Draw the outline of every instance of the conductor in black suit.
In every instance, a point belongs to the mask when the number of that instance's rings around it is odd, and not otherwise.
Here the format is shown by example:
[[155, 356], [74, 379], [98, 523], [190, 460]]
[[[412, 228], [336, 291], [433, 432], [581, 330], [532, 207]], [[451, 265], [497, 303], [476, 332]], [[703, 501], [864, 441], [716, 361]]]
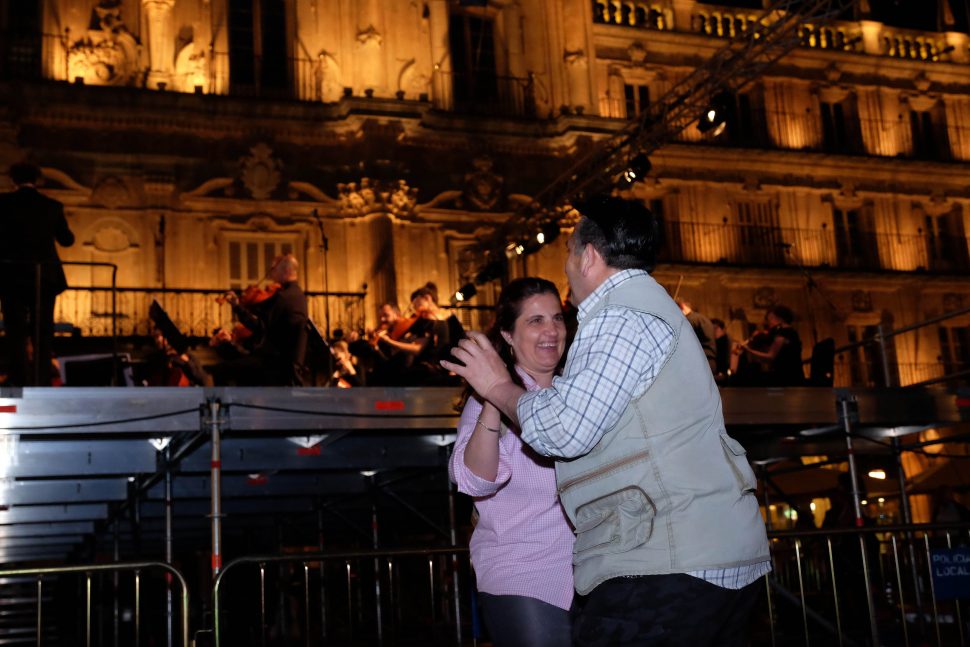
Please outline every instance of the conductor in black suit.
[[[73, 245], [75, 238], [67, 223], [62, 203], [43, 195], [35, 188], [42, 172], [35, 165], [22, 163], [10, 167], [9, 175], [16, 187], [14, 191], [0, 194], [0, 266], [3, 278], [0, 282], [0, 302], [2, 306], [8, 356], [8, 384], [15, 386], [50, 386], [55, 297], [68, 287], [55, 242], [65, 246]], [[33, 339], [33, 362], [28, 357], [28, 339]], [[40, 275], [39, 285], [37, 280], [38, 264]]]

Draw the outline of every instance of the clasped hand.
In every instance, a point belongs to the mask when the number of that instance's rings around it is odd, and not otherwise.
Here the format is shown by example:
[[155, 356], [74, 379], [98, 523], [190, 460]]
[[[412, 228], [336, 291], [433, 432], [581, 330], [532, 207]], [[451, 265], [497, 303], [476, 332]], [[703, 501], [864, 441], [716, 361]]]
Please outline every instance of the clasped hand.
[[494, 401], [495, 388], [512, 383], [506, 366], [485, 334], [475, 331], [469, 331], [467, 338], [461, 340], [452, 351], [452, 356], [464, 365], [442, 359], [441, 366], [465, 379], [484, 400]]

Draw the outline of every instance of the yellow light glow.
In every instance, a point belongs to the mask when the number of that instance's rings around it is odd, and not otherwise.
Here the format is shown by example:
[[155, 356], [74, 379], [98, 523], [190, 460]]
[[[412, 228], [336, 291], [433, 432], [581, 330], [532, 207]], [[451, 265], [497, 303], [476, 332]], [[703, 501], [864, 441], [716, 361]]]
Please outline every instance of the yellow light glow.
[[885, 471], [881, 469], [875, 469], [868, 472], [868, 477], [879, 480], [886, 480], [887, 476]]
[[817, 507], [815, 502], [813, 501], [812, 501], [809, 506], [811, 511], [814, 512], [815, 512]]

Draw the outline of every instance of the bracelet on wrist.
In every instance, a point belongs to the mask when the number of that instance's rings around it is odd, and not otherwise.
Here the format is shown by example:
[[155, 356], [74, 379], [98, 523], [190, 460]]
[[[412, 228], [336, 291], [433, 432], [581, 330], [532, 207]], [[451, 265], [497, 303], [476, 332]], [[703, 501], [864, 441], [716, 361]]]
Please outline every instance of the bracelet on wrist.
[[480, 419], [476, 421], [476, 425], [481, 427], [487, 431], [497, 434], [501, 432], [501, 427], [497, 428], [491, 428], [486, 425]]

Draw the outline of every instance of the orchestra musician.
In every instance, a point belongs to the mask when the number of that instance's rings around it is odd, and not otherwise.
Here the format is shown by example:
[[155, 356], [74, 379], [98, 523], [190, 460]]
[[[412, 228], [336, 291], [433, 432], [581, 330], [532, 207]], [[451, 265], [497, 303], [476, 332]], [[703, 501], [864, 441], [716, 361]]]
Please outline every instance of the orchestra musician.
[[782, 305], [775, 305], [767, 312], [765, 318], [765, 331], [757, 338], [739, 344], [746, 355], [762, 365], [761, 384], [765, 386], [804, 386], [805, 379], [801, 358], [802, 344], [797, 332], [792, 326], [794, 315], [791, 309]]
[[[240, 296], [235, 295], [226, 297], [244, 330], [237, 327], [229, 339], [239, 356], [222, 362], [209, 368], [217, 384], [230, 385], [300, 386], [304, 385], [308, 313], [306, 296], [298, 283], [298, 262], [292, 253], [275, 258], [266, 278], [271, 281], [270, 287], [261, 289], [250, 287]], [[215, 340], [226, 339], [226, 332], [216, 333]], [[244, 341], [251, 336], [255, 341]]]
[[[440, 365], [440, 360], [448, 358], [451, 350], [464, 335], [464, 329], [456, 316], [445, 311], [438, 304], [438, 291], [435, 283], [429, 282], [413, 292], [411, 296], [411, 308], [414, 314], [413, 320], [407, 324], [405, 333], [398, 339], [393, 339], [393, 332], [381, 339], [381, 343], [389, 345], [408, 358], [407, 375], [407, 383], [427, 385], [447, 385], [458, 384], [461, 380], [446, 372]], [[404, 328], [401, 324], [397, 324], [395, 331]]]

